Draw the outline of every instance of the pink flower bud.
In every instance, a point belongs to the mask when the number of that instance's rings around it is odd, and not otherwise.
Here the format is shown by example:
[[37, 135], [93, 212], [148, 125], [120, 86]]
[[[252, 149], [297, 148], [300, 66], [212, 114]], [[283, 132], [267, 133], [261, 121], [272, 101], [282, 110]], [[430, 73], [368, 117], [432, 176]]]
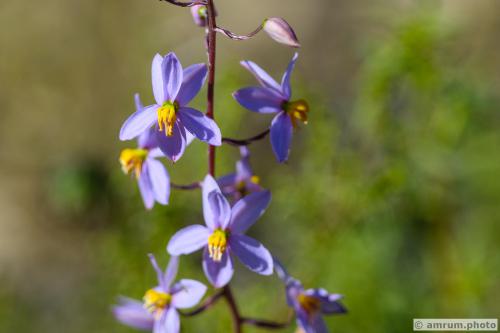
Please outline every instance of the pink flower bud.
[[291, 27], [284, 19], [275, 17], [266, 19], [263, 24], [263, 28], [266, 33], [274, 40], [279, 43], [296, 48], [301, 47], [295, 33]]
[[191, 7], [191, 13], [193, 17], [195, 24], [201, 27], [205, 27], [207, 24], [207, 10], [206, 6], [202, 5], [196, 5]]

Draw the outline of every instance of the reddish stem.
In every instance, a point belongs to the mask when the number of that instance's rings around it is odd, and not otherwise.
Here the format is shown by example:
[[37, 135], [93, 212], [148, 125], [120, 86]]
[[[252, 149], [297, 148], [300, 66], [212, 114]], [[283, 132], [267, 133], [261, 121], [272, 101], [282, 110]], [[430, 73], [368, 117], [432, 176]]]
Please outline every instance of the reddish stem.
[[[206, 114], [209, 118], [214, 119], [214, 101], [215, 79], [216, 53], [216, 14], [213, 0], [208, 0], [207, 6], [208, 26], [208, 74], [207, 103], [207, 112]], [[209, 174], [215, 177], [215, 146], [210, 145], [208, 152], [208, 168]]]

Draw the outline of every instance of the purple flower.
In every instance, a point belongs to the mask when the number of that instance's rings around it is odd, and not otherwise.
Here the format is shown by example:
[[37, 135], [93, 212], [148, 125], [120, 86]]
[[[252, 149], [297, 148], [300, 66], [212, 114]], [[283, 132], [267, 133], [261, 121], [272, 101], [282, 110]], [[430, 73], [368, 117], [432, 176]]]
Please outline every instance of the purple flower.
[[224, 195], [232, 199], [232, 201], [236, 201], [251, 193], [261, 191], [263, 190], [259, 184], [260, 180], [259, 177], [254, 175], [250, 165], [250, 153], [247, 147], [244, 146], [240, 148], [241, 158], [236, 164], [236, 172], [219, 178], [217, 181]]
[[337, 314], [343, 314], [347, 312], [346, 308], [340, 303], [340, 299], [344, 296], [337, 294], [330, 294], [324, 289], [309, 289], [305, 290], [300, 282], [289, 275], [280, 263], [275, 258], [274, 265], [275, 269], [279, 277], [284, 281], [286, 288], [287, 303], [296, 312], [297, 324], [302, 331], [306, 333], [327, 333], [328, 331], [322, 315]]
[[186, 106], [196, 95], [204, 84], [207, 72], [206, 64], [196, 64], [183, 69], [178, 59], [174, 53], [170, 53], [163, 58], [158, 54], [154, 57], [152, 65], [152, 85], [156, 104], [142, 108], [130, 116], [122, 126], [120, 133], [120, 140], [129, 140], [138, 136], [156, 123], [154, 132], [160, 148], [168, 158], [175, 162], [183, 155], [190, 133], [200, 140], [216, 146], [221, 145], [221, 135], [220, 130], [214, 121], [199, 111]]
[[263, 275], [271, 275], [273, 270], [273, 262], [271, 254], [263, 245], [254, 239], [244, 235], [247, 230], [262, 215], [269, 204], [271, 197], [270, 191], [264, 191], [253, 193], [240, 200], [231, 208], [228, 202], [222, 194], [216, 181], [208, 174], [204, 180], [202, 189], [203, 203], [203, 210], [206, 226], [198, 225], [193, 225], [180, 230], [171, 239], [166, 250], [172, 255], [190, 254], [204, 247], [203, 260], [203, 269], [208, 279], [215, 287], [220, 288], [227, 284], [232, 277], [234, 271], [231, 253], [235, 254], [243, 264], [253, 271]]
[[143, 330], [151, 330], [155, 333], [178, 333], [180, 330], [180, 321], [177, 309], [191, 308], [198, 303], [206, 292], [206, 286], [196, 280], [183, 279], [178, 282], [173, 284], [178, 268], [178, 257], [172, 257], [164, 274], [160, 269], [153, 255], [149, 255], [152, 264], [157, 273], [159, 285], [151, 289], [146, 292], [142, 302], [127, 298], [121, 298], [119, 305], [114, 306], [113, 313], [116, 319], [122, 323], [131, 327]]
[[242, 106], [252, 111], [264, 114], [276, 114], [271, 124], [270, 133], [271, 142], [274, 153], [280, 163], [285, 162], [288, 158], [293, 131], [297, 126], [299, 120], [307, 125], [307, 115], [309, 111], [309, 107], [306, 101], [302, 99], [291, 102], [291, 87], [290, 80], [291, 74], [298, 56], [297, 52], [290, 63], [282, 79], [281, 85], [276, 82], [272, 77], [256, 64], [250, 61], [242, 61], [241, 64], [254, 75], [262, 87], [249, 87], [241, 89], [235, 92], [233, 96]]
[[[138, 138], [138, 147], [131, 149], [130, 148], [122, 150], [119, 159], [124, 173], [129, 174], [133, 174], [137, 180], [142, 198], [147, 209], [151, 209], [154, 205], [155, 201], [164, 205], [168, 204], [170, 192], [170, 182], [169, 175], [163, 164], [155, 159], [164, 155], [158, 147], [156, 137], [152, 129], [148, 129], [141, 134]], [[136, 93], [135, 98], [136, 108], [139, 110], [143, 108], [138, 94]]]

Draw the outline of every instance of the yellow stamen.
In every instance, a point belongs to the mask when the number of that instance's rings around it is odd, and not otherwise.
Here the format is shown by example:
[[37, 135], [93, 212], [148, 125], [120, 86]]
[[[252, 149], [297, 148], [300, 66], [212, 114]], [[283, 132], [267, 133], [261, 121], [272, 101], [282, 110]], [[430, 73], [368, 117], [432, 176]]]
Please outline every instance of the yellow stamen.
[[320, 310], [321, 306], [321, 302], [318, 298], [310, 296], [303, 294], [299, 294], [298, 297], [298, 301], [301, 306], [308, 314], [312, 314], [316, 313]]
[[260, 177], [254, 175], [254, 177], [253, 175], [250, 179], [251, 182], [255, 184], [259, 184], [260, 182]]
[[308, 120], [308, 116], [307, 113], [309, 112], [309, 108], [308, 103], [303, 99], [301, 99], [296, 101], [285, 103], [284, 108], [284, 109], [291, 118], [294, 129], [298, 126], [297, 121], [300, 121], [307, 125]]
[[178, 107], [177, 103], [166, 102], [157, 109], [157, 114], [158, 118], [157, 119], [160, 132], [161, 131], [165, 130], [165, 136], [172, 136], [173, 132], [173, 127], [177, 118], [176, 113]]
[[221, 229], [217, 229], [208, 237], [208, 245], [209, 255], [214, 261], [219, 262], [221, 261], [223, 253], [226, 251], [227, 245], [228, 232], [224, 231]]
[[145, 294], [143, 298], [144, 302], [144, 308], [156, 315], [160, 315], [162, 311], [166, 309], [170, 305], [172, 298], [170, 294], [162, 292], [153, 289], [149, 289]]
[[144, 149], [124, 149], [121, 153], [119, 158], [122, 168], [122, 169], [125, 174], [129, 174], [134, 171], [137, 178], [139, 178], [142, 169], [142, 165], [147, 156], [148, 151]]

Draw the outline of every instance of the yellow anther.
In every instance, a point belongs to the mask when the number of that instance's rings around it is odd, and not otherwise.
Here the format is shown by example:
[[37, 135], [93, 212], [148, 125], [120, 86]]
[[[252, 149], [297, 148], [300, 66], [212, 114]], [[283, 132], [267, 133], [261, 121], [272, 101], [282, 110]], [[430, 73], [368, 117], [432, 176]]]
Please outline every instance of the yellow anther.
[[251, 182], [255, 184], [259, 184], [260, 182], [260, 177], [254, 175], [254, 177], [253, 175], [250, 179]]
[[124, 149], [121, 153], [119, 158], [122, 168], [122, 169], [125, 174], [130, 174], [133, 170], [137, 178], [139, 178], [141, 173], [143, 163], [147, 156], [148, 151], [144, 149]]
[[298, 301], [304, 311], [305, 311], [309, 314], [313, 314], [318, 312], [320, 310], [321, 306], [321, 302], [318, 298], [307, 295], [301, 293], [301, 294], [298, 295]]
[[149, 289], [145, 294], [143, 298], [144, 302], [144, 308], [145, 308], [152, 313], [158, 313], [162, 311], [168, 307], [172, 299], [172, 297], [170, 294], [158, 291], [154, 289]]
[[308, 120], [308, 116], [309, 108], [308, 104], [305, 100], [301, 99], [296, 101], [285, 103], [284, 108], [287, 113], [290, 117], [292, 121], [293, 127], [296, 128], [297, 126], [297, 121], [300, 121], [307, 125]]
[[208, 249], [210, 258], [217, 262], [221, 261], [223, 253], [224, 253], [227, 247], [227, 242], [228, 232], [224, 231], [220, 229], [216, 229], [208, 238]]
[[176, 115], [177, 107], [178, 109], [177, 103], [166, 102], [157, 109], [157, 119], [160, 132], [161, 131], [165, 131], [165, 136], [171, 136], [173, 133], [173, 127], [177, 118]]

